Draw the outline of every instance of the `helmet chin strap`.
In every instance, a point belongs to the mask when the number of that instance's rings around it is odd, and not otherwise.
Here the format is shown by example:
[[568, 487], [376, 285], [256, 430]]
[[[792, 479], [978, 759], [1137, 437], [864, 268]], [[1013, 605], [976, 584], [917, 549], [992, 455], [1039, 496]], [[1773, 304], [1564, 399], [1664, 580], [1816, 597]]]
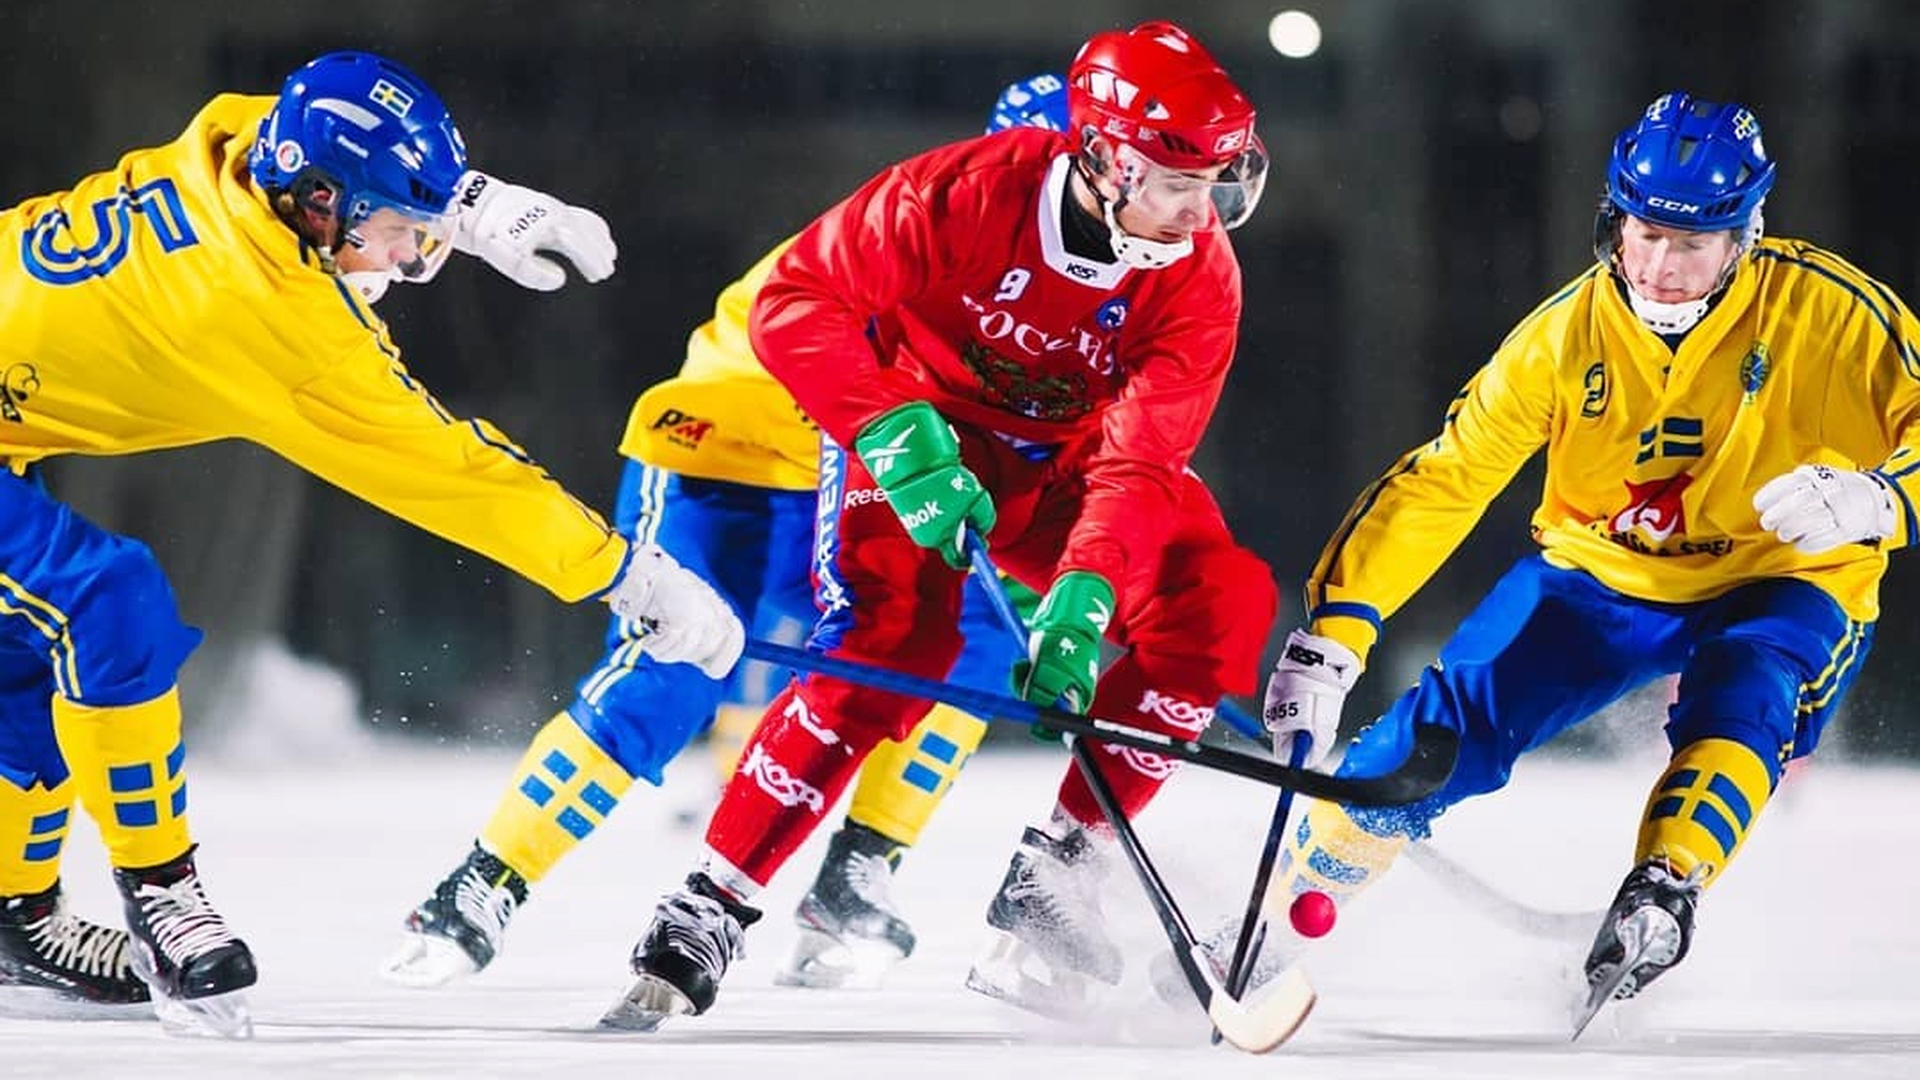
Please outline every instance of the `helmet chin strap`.
[[1685, 333], [1702, 319], [1710, 307], [1710, 296], [1696, 300], [1673, 303], [1660, 302], [1644, 297], [1628, 282], [1627, 290], [1629, 303], [1636, 316], [1656, 334], [1669, 335]]
[[1123, 229], [1117, 219], [1117, 211], [1125, 200], [1124, 193], [1119, 200], [1109, 201], [1102, 199], [1105, 220], [1110, 230], [1110, 243], [1115, 256], [1122, 262], [1134, 268], [1151, 270], [1165, 267], [1193, 253], [1193, 242], [1190, 235], [1176, 242], [1162, 242], [1132, 235]]

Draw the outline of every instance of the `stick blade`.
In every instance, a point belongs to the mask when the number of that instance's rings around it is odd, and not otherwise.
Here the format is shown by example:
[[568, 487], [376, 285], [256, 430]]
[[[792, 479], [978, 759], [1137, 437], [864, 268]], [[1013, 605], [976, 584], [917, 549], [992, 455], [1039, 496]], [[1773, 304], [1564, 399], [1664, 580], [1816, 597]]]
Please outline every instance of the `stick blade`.
[[1267, 1054], [1285, 1042], [1299, 1029], [1317, 1002], [1317, 996], [1301, 967], [1295, 966], [1287, 969], [1263, 988], [1253, 1001], [1238, 1002], [1223, 991], [1215, 991], [1208, 1004], [1208, 1016], [1224, 1040], [1237, 1049], [1254, 1054]]

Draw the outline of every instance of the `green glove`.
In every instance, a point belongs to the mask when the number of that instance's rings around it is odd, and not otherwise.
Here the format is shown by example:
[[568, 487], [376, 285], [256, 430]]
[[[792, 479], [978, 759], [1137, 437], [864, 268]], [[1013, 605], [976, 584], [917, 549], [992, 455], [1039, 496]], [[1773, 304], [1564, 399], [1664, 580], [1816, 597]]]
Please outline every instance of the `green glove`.
[[950, 566], [962, 570], [970, 562], [964, 547], [964, 531], [969, 525], [984, 537], [994, 525], [995, 513], [991, 498], [971, 471], [961, 461], [957, 439], [950, 425], [925, 401], [916, 401], [894, 408], [867, 424], [854, 440], [854, 448], [909, 535], [918, 545], [938, 551]]
[[1097, 573], [1075, 570], [1061, 574], [1049, 589], [1031, 623], [1027, 659], [1015, 666], [1015, 679], [1025, 700], [1036, 704], [1061, 707], [1084, 714], [1091, 705], [1099, 672], [1100, 643], [1114, 613], [1114, 589]]

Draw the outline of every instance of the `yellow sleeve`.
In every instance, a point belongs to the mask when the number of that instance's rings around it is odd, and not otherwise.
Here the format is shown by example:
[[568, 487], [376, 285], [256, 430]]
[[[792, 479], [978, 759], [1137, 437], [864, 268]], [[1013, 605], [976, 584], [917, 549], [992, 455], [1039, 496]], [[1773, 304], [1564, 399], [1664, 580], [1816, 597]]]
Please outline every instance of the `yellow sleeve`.
[[1362, 492], [1322, 552], [1305, 587], [1311, 632], [1342, 641], [1364, 659], [1378, 636], [1382, 621], [1404, 604], [1452, 554], [1519, 468], [1547, 441], [1554, 412], [1555, 386], [1553, 352], [1537, 315], [1521, 325], [1452, 401], [1438, 437], [1402, 456], [1381, 478]]
[[1872, 471], [1889, 485], [1895, 495], [1896, 527], [1894, 534], [1883, 541], [1883, 548], [1892, 550], [1920, 543], [1920, 514], [1915, 513], [1920, 494], [1920, 323], [1909, 310], [1887, 291], [1884, 298], [1890, 311], [1886, 340], [1872, 366], [1872, 396], [1878, 400], [1896, 449]]
[[599, 593], [611, 585], [625, 561], [628, 545], [596, 512], [579, 502], [520, 448], [484, 420], [459, 420], [410, 377], [401, 362], [371, 343], [325, 373], [295, 388], [291, 406], [303, 423], [268, 432], [260, 441], [310, 472], [395, 515], [498, 562], [570, 602]]

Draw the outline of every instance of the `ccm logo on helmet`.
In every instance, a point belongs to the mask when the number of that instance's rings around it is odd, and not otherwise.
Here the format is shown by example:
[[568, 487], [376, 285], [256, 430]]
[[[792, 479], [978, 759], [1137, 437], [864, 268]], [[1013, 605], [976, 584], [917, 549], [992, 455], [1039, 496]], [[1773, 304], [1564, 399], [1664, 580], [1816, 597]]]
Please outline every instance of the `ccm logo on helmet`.
[[1657, 196], [1650, 196], [1647, 201], [1649, 206], [1658, 209], [1671, 210], [1686, 213], [1699, 213], [1702, 208], [1700, 204], [1685, 203]]

